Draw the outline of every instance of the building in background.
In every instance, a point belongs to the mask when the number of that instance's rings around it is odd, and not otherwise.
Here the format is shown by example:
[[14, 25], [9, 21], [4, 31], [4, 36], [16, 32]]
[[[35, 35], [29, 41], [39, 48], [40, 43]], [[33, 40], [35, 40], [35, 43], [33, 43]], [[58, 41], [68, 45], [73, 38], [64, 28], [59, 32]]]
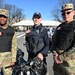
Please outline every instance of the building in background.
[[[31, 20], [23, 20], [17, 23], [12, 24], [12, 25], [16, 30], [20, 31], [24, 31], [28, 30], [32, 25], [33, 27], [33, 21]], [[60, 23], [61, 22], [56, 21], [44, 20], [40, 23], [44, 24], [42, 25], [46, 27], [49, 29], [50, 27], [54, 28], [58, 26]]]

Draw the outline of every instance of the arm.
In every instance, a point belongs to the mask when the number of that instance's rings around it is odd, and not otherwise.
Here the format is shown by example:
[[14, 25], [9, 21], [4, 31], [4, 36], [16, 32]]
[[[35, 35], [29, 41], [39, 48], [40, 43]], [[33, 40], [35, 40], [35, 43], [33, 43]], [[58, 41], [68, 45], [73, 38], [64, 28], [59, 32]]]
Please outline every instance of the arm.
[[56, 42], [57, 38], [56, 40], [57, 31], [56, 30], [52, 37], [52, 40], [51, 51], [52, 52], [54, 61], [58, 64], [61, 64], [63, 62], [59, 59], [59, 55], [56, 51]]
[[49, 39], [47, 31], [47, 29], [45, 29], [44, 32], [44, 38], [43, 36], [45, 45], [44, 47], [41, 51], [42, 54], [45, 55], [48, 53], [49, 47]]
[[12, 39], [12, 46], [11, 50], [12, 58], [12, 62], [16, 62], [16, 58], [17, 50], [17, 42], [16, 33], [15, 33]]
[[51, 51], [52, 53], [54, 49], [55, 51], [55, 47], [56, 43], [55, 44], [56, 40], [56, 36], [57, 32], [55, 31], [52, 37], [52, 42], [51, 47]]
[[48, 54], [49, 46], [49, 39], [48, 34], [46, 28], [44, 31], [44, 38], [43, 36], [45, 45], [44, 48], [40, 51], [42, 52], [38, 53], [37, 57], [38, 56], [42, 61], [45, 55], [46, 57], [47, 52]]

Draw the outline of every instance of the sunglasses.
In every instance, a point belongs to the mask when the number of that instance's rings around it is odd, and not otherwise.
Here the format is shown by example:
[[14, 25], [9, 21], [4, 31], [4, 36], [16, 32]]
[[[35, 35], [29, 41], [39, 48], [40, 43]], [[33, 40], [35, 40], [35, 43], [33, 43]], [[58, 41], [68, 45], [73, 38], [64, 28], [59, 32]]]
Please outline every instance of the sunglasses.
[[63, 12], [62, 15], [63, 16], [67, 14], [68, 15], [73, 11], [68, 11], [70, 12]]

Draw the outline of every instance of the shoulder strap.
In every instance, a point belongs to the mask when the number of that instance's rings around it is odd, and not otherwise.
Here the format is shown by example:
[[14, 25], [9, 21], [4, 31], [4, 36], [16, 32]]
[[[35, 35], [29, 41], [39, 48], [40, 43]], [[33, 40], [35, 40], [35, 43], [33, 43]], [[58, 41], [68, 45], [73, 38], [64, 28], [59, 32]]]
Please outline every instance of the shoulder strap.
[[45, 28], [43, 25], [40, 30], [40, 32], [43, 32]]

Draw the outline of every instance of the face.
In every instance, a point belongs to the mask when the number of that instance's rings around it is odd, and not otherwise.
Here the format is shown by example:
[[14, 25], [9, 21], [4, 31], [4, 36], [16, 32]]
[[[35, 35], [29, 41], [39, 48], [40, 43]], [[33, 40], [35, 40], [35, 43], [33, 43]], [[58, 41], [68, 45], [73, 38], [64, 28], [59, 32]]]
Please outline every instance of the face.
[[35, 16], [33, 19], [34, 25], [38, 26], [39, 25], [40, 25], [42, 19], [38, 16]]
[[7, 17], [6, 17], [2, 15], [0, 15], [0, 25], [2, 26], [6, 25], [7, 21]]
[[72, 10], [66, 10], [62, 12], [62, 16], [64, 21], [68, 23], [72, 21], [73, 21], [74, 11]]

